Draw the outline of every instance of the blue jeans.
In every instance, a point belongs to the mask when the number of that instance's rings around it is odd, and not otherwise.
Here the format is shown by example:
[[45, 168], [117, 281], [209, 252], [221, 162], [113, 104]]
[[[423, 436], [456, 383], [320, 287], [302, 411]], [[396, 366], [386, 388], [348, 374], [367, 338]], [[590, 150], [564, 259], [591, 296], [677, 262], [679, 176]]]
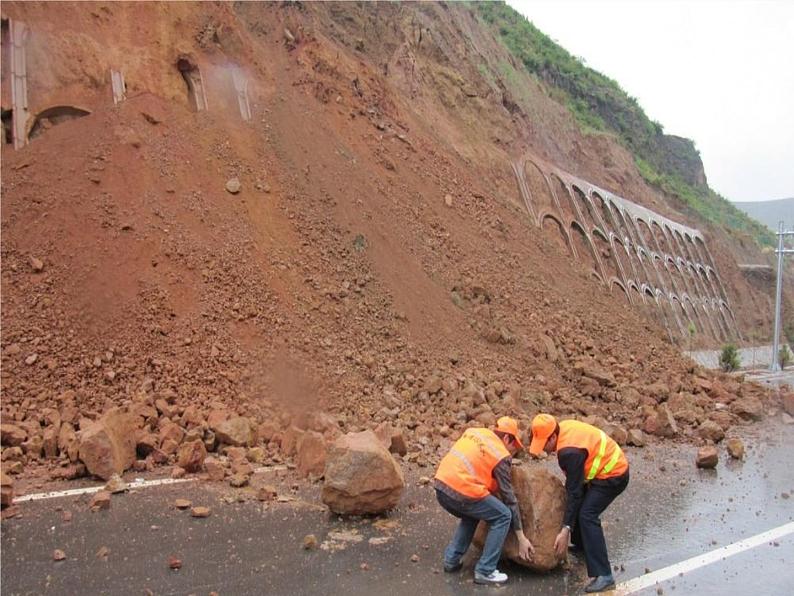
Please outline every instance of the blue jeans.
[[445, 552], [444, 565], [449, 566], [454, 566], [458, 564], [470, 545], [479, 521], [484, 521], [489, 524], [488, 532], [481, 556], [475, 567], [475, 572], [484, 575], [488, 575], [495, 570], [501, 554], [504, 542], [511, 524], [512, 517], [509, 508], [498, 499], [490, 495], [478, 501], [465, 502], [454, 499], [441, 491], [436, 490], [437, 500], [444, 509], [461, 520]]

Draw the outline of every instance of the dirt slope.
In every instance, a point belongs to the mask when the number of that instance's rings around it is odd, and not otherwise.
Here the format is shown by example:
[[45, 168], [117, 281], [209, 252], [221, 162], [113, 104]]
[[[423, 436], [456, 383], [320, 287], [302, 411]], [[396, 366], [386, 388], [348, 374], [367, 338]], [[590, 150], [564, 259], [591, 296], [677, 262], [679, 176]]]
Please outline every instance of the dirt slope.
[[[436, 21], [442, 5], [384, 5], [389, 21], [350, 5], [172, 4], [48, 5], [5, 3], [3, 11], [28, 23], [34, 32], [29, 67], [31, 104], [81, 103], [93, 113], [47, 129], [19, 152], [2, 147], [2, 421], [24, 426], [30, 436], [69, 414], [78, 427], [115, 405], [166, 401], [173, 407], [141, 422], [155, 433], [169, 419], [185, 424], [185, 409], [234, 411], [264, 424], [307, 426], [307, 414], [330, 410], [337, 420], [328, 435], [386, 421], [405, 430], [409, 443], [408, 460], [428, 465], [462, 425], [511, 412], [526, 423], [540, 408], [564, 415], [596, 416], [625, 428], [655, 429], [658, 403], [670, 402], [686, 437], [707, 417], [727, 428], [747, 415], [740, 403], [764, 397], [761, 390], [694, 370], [665, 339], [662, 328], [610, 295], [526, 220], [506, 161], [511, 149], [523, 144], [606, 185], [623, 179], [629, 194], [638, 184], [621, 149], [598, 139], [578, 139], [562, 109], [529, 84], [526, 99], [536, 112], [510, 111], [485, 88], [467, 95], [464, 62], [451, 62], [448, 52], [466, 56], [470, 43], [488, 56], [500, 50], [461, 12]], [[192, 112], [175, 61], [186, 54], [201, 66], [209, 92], [209, 112]], [[248, 77], [253, 120], [245, 123], [223, 90], [230, 64], [242, 68]], [[129, 98], [114, 108], [105, 72], [123, 63]], [[421, 47], [406, 43], [403, 32], [417, 21], [424, 32]], [[261, 437], [273, 462], [281, 460], [279, 434]], [[375, 26], [362, 43], [338, 23]], [[411, 61], [441, 64], [411, 79]], [[225, 183], [236, 176], [243, 187], [237, 195], [225, 191]], [[34, 470], [40, 461], [34, 452], [25, 456], [25, 469]]]

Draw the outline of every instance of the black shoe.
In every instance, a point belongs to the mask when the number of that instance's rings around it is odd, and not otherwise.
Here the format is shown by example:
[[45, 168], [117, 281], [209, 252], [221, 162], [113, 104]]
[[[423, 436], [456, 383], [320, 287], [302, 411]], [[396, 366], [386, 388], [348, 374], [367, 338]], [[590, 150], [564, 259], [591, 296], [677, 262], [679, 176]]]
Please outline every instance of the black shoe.
[[607, 576], [599, 576], [594, 579], [585, 587], [584, 592], [591, 593], [601, 592], [614, 589], [615, 587], [614, 577], [611, 574]]
[[585, 552], [582, 546], [574, 544], [572, 544], [568, 546], [568, 552], [575, 555], [581, 555]]
[[453, 565], [449, 565], [445, 563], [443, 566], [443, 569], [445, 573], [453, 573], [459, 571], [462, 567], [463, 566], [462, 562], [458, 562], [457, 564]]

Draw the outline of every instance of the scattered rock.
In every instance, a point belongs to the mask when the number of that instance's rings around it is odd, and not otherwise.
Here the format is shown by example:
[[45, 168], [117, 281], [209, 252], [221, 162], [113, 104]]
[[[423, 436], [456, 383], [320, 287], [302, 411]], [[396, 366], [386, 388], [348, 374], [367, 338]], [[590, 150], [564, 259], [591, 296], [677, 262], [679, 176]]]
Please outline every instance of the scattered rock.
[[229, 478], [229, 485], [235, 488], [241, 488], [249, 484], [249, 477], [247, 474], [239, 473], [234, 473]]
[[420, 558], [418, 554], [412, 554], [410, 558], [410, 561], [414, 563], [415, 563], [419, 562]]
[[178, 558], [172, 555], [168, 559], [168, 564], [169, 568], [173, 570], [177, 570], [181, 568], [182, 566], [182, 561]]
[[127, 485], [118, 474], [114, 474], [105, 485], [104, 489], [112, 494], [120, 493], [127, 490]]
[[734, 400], [731, 404], [730, 408], [733, 413], [745, 420], [751, 420], [756, 421], [763, 418], [763, 405], [759, 399], [751, 397]]
[[0, 506], [3, 508], [9, 507], [13, 504], [14, 490], [14, 482], [4, 471], [0, 473]]
[[238, 178], [234, 177], [234, 178], [229, 179], [226, 183], [225, 187], [227, 191], [232, 194], [238, 194], [241, 189], [241, 184]]
[[711, 445], [702, 447], [698, 450], [696, 458], [696, 465], [698, 468], [709, 469], [715, 468], [718, 462], [718, 453], [717, 448]]
[[111, 552], [109, 548], [106, 546], [102, 546], [96, 553], [96, 557], [103, 560], [107, 560], [108, 557]]
[[95, 512], [101, 510], [105, 510], [110, 508], [111, 500], [111, 493], [103, 490], [96, 493], [95, 494], [90, 501], [89, 505], [90, 511]]
[[264, 485], [259, 488], [257, 492], [257, 499], [260, 501], [270, 501], [276, 499], [277, 495], [277, 491], [276, 488], [270, 485]]
[[3, 446], [7, 446], [11, 447], [16, 446], [21, 446], [27, 437], [27, 432], [23, 429], [17, 426], [10, 424], [0, 424], [0, 442]]
[[64, 551], [60, 549], [55, 549], [53, 552], [53, 560], [56, 561], [62, 561], [66, 559], [66, 555]]
[[627, 444], [639, 447], [645, 447], [646, 441], [643, 431], [639, 429], [632, 429], [628, 431]]
[[448, 207], [452, 207], [453, 203], [453, 198], [451, 194], [446, 194], [444, 198], [445, 205]]
[[314, 534], [308, 534], [303, 538], [302, 545], [303, 550], [315, 550], [318, 546], [318, 540]]
[[183, 510], [188, 508], [191, 507], [192, 503], [190, 500], [184, 499], [176, 499], [174, 502], [174, 506], [178, 509]]
[[222, 464], [218, 460], [213, 457], [207, 457], [204, 461], [204, 467], [208, 475], [210, 480], [218, 482], [224, 480], [226, 472]]
[[31, 255], [29, 261], [31, 268], [34, 272], [39, 273], [44, 270], [44, 262], [41, 260]]
[[701, 438], [712, 441], [716, 443], [720, 442], [724, 437], [725, 433], [721, 426], [711, 420], [705, 420], [699, 427], [697, 432]]
[[101, 418], [86, 429], [81, 429], [79, 440], [79, 457], [83, 462], [90, 473], [107, 481], [113, 474], [120, 474], [133, 465], [136, 458], [136, 436], [140, 418], [126, 413], [117, 408], [108, 412]]
[[326, 447], [325, 440], [322, 434], [314, 431], [308, 431], [303, 434], [298, 443], [296, 463], [299, 474], [304, 477], [311, 475], [318, 476], [322, 475], [325, 467], [326, 457]]
[[745, 452], [745, 448], [743, 443], [741, 439], [736, 437], [732, 437], [727, 440], [726, 444], [728, 453], [732, 458], [742, 460], [744, 457]]
[[199, 518], [208, 518], [211, 512], [210, 508], [202, 506], [198, 506], [191, 509], [191, 513], [192, 517]]
[[213, 429], [219, 443], [227, 445], [245, 447], [253, 445], [255, 437], [255, 430], [248, 418], [242, 417], [234, 417], [221, 422]]
[[390, 453], [386, 450], [371, 430], [357, 433], [349, 433], [337, 439], [328, 455], [324, 474], [325, 478], [322, 493], [322, 500], [333, 512], [343, 514], [369, 514], [383, 512], [397, 506], [405, 484], [402, 471]]
[[177, 464], [188, 472], [198, 472], [202, 470], [204, 466], [204, 462], [207, 456], [207, 452], [202, 439], [196, 439], [195, 440], [184, 443], [179, 447], [177, 454]]

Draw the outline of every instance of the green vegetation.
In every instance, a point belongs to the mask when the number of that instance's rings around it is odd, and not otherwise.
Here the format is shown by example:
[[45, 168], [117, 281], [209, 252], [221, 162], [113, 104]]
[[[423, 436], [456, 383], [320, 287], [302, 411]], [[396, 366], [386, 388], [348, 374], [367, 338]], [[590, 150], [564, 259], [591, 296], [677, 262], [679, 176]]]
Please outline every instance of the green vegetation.
[[787, 345], [784, 345], [780, 348], [778, 358], [781, 369], [785, 369], [792, 361], [792, 354]]
[[664, 134], [662, 125], [649, 119], [635, 99], [627, 94], [615, 81], [586, 66], [581, 59], [572, 55], [539, 30], [529, 21], [503, 2], [471, 2], [468, 7], [492, 28], [510, 52], [521, 62], [528, 72], [548, 85], [552, 91], [551, 95], [567, 107], [584, 134], [611, 133], [633, 153], [640, 172], [648, 183], [679, 199], [682, 204], [714, 224], [749, 235], [761, 244], [773, 245], [774, 238], [765, 227], [760, 225], [707, 186], [699, 154], [691, 140]]
[[737, 370], [741, 364], [740, 357], [737, 348], [734, 344], [725, 344], [722, 348], [719, 358], [719, 364], [721, 369], [726, 372]]
[[675, 174], [668, 173], [664, 174], [658, 172], [651, 164], [639, 157], [635, 156], [635, 163], [639, 172], [646, 182], [678, 200], [680, 204], [709, 221], [721, 225], [729, 231], [736, 231], [747, 234], [756, 239], [761, 245], [775, 246], [775, 235], [766, 227], [748, 216], [719, 194], [707, 187], [699, 187], [689, 184], [680, 177]]

